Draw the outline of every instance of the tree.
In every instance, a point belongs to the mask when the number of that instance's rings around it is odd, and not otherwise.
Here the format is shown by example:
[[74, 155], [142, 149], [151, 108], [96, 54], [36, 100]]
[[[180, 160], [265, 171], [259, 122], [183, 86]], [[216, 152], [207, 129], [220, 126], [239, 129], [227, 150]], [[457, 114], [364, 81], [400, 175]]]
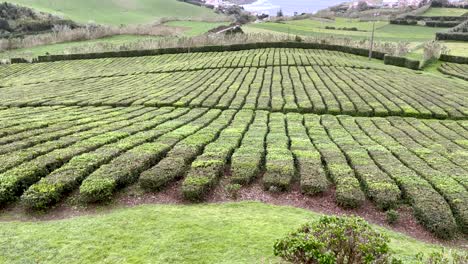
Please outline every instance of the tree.
[[359, 1], [357, 7], [358, 11], [364, 11], [369, 9], [369, 6], [366, 1]]
[[281, 8], [277, 13], [277, 17], [283, 17], [283, 12]]

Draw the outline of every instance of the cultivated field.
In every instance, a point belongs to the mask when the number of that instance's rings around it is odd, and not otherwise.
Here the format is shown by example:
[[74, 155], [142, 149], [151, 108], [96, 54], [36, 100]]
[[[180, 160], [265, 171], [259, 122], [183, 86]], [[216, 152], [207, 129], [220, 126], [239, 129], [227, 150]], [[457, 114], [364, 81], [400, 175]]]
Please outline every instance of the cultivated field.
[[61, 201], [72, 192], [77, 192], [84, 202], [99, 202], [108, 200], [123, 187], [135, 184], [146, 192], [158, 192], [177, 182], [177, 191], [186, 201], [203, 201], [223, 179], [222, 184], [238, 184], [245, 186], [258, 180], [266, 191], [288, 191], [296, 184], [305, 196], [334, 190], [336, 203], [343, 207], [360, 207], [367, 198], [382, 210], [398, 207], [403, 203], [411, 204], [415, 216], [425, 227], [440, 237], [451, 237], [458, 232], [468, 233], [467, 86], [466, 82], [391, 66], [345, 53], [320, 50], [288, 49], [262, 49], [234, 52], [177, 54], [146, 57], [97, 59], [3, 66], [0, 70], [2, 82], [0, 101], [0, 205], [6, 205], [18, 199], [29, 208], [39, 209], [48, 208]]
[[444, 63], [439, 67], [439, 71], [445, 74], [451, 75], [465, 80], [468, 80], [468, 65], [466, 64], [448, 63]]

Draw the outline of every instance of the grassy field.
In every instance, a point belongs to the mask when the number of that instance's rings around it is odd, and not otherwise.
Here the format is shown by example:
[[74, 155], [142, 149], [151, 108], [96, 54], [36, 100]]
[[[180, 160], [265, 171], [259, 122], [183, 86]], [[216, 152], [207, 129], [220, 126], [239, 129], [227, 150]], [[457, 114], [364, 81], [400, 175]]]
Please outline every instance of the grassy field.
[[340, 52], [309, 49], [276, 49], [272, 48], [231, 52], [172, 54], [144, 57], [112, 58], [3, 66], [0, 71], [2, 82], [0, 102], [0, 133], [0, 207], [18, 199], [27, 207], [35, 209], [48, 208], [66, 198], [73, 190], [85, 202], [108, 201], [125, 186], [135, 185], [147, 192], [159, 192], [174, 183], [179, 183], [173, 190], [183, 201], [205, 201], [219, 188], [234, 184], [245, 186], [257, 179], [265, 191], [287, 191], [298, 185], [304, 195], [312, 195], [336, 188], [336, 206], [359, 207], [369, 198], [376, 207], [385, 210], [408, 202], [418, 213], [414, 215], [426, 228], [441, 237], [452, 237], [468, 223], [467, 204], [458, 202], [468, 199], [465, 155], [466, 151], [466, 82], [422, 72], [386, 65], [379, 61]]
[[[160, 205], [149, 205], [114, 210], [96, 215], [84, 216], [63, 220], [40, 222], [2, 222], [0, 226], [0, 263], [56, 263], [65, 261], [69, 263], [220, 263], [280, 263], [279, 258], [273, 256], [273, 243], [280, 238], [308, 221], [317, 219], [319, 214], [296, 208], [275, 206], [254, 202], [242, 202], [223, 204], [182, 206]], [[391, 238], [390, 247], [393, 253], [405, 263], [412, 263], [416, 253], [421, 252], [426, 254], [439, 249], [439, 247], [421, 242], [401, 234], [374, 226]]]
[[171, 26], [180, 27], [187, 29], [184, 32], [184, 36], [192, 37], [195, 36], [201, 35], [208, 32], [210, 30], [217, 27], [224, 25], [228, 25], [230, 23], [228, 22], [207, 22], [187, 21], [171, 21], [164, 24]]
[[11, 2], [27, 6], [42, 11], [60, 15], [67, 18], [83, 23], [87, 23], [91, 21], [100, 24], [118, 25], [123, 24], [140, 24], [153, 22], [161, 18], [194, 19], [209, 20], [222, 18], [222, 16], [215, 14], [212, 10], [180, 2], [176, 0], [104, 0], [97, 1], [91, 0], [82, 0], [78, 1], [66, 0], [12, 0]]
[[428, 11], [423, 14], [423, 16], [460, 16], [466, 13], [468, 13], [468, 11], [467, 9], [455, 8], [430, 8]]
[[44, 55], [47, 53], [52, 54], [63, 54], [70, 53], [71, 49], [76, 49], [94, 46], [98, 44], [125, 45], [131, 44], [137, 42], [147, 40], [156, 40], [162, 37], [153, 36], [125, 35], [118, 35], [99, 39], [85, 41], [81, 41], [61, 43], [48, 45], [37, 46], [32, 48], [20, 49], [9, 51], [0, 52], [0, 58], [8, 58], [25, 57], [29, 58]]
[[[329, 35], [339, 37], [348, 37], [356, 40], [363, 39], [369, 39], [371, 35], [372, 23], [368, 22], [359, 22], [355, 20], [350, 20], [341, 18], [337, 18], [336, 22], [322, 22], [314, 20], [303, 20], [289, 21], [282, 23], [273, 23], [269, 22], [265, 23], [250, 24], [244, 27], [247, 32], [255, 33], [257, 29], [264, 33], [269, 32], [275, 32], [288, 33], [292, 35], [313, 36], [325, 36]], [[379, 41], [387, 41], [396, 42], [400, 41], [418, 43], [434, 39], [436, 32], [448, 30], [444, 28], [434, 28], [418, 26], [392, 25], [381, 21], [376, 23], [376, 32], [375, 39]], [[357, 27], [360, 31], [337, 30], [326, 29], [325, 26], [342, 27]]]
[[[31, 48], [19, 49], [8, 51], [0, 52], [0, 59], [6, 59], [20, 57], [33, 58], [47, 53], [52, 54], [66, 54], [73, 50], [79, 52], [81, 48], [88, 50], [97, 45], [106, 45], [106, 44], [119, 46], [120, 45], [131, 45], [138, 42], [160, 39], [162, 37], [156, 36], [132, 35], [118, 35], [114, 36], [92, 40], [84, 41], [78, 41], [38, 46]], [[214, 22], [192, 21], [172, 21], [165, 24], [169, 26], [180, 27], [184, 29], [182, 36], [191, 37], [197, 36], [205, 33], [212, 29], [222, 25], [227, 25], [229, 22]]]

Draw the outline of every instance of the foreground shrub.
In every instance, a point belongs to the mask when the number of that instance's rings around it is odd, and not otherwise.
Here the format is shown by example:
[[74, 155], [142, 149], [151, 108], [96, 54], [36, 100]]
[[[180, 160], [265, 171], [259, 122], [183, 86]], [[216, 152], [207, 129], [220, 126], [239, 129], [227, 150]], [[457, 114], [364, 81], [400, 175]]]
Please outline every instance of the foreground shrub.
[[276, 242], [274, 246], [274, 254], [294, 263], [321, 263], [325, 264], [340, 263], [389, 263], [389, 248], [387, 244], [389, 241], [388, 237], [373, 230], [369, 224], [361, 218], [357, 217], [346, 217], [324, 216], [317, 221], [309, 223], [305, 225], [295, 232], [291, 233], [287, 237]]
[[417, 263], [418, 264], [463, 264], [468, 263], [468, 252], [464, 251], [456, 252], [458, 251], [442, 249], [441, 251], [436, 251], [432, 252], [427, 256], [421, 252], [416, 255]]

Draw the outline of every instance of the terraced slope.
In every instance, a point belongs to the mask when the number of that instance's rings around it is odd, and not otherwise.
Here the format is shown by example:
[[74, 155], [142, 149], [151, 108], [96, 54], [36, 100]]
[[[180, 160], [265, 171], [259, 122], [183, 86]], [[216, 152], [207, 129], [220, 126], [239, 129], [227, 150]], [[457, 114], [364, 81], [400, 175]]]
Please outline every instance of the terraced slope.
[[29, 208], [38, 209], [50, 208], [76, 190], [85, 202], [99, 202], [109, 200], [122, 188], [135, 184], [148, 192], [158, 192], [170, 185], [187, 201], [202, 201], [222, 182], [245, 185], [259, 182], [266, 191], [288, 191], [297, 184], [304, 195], [313, 195], [334, 190], [337, 205], [344, 207], [360, 207], [367, 198], [383, 211], [406, 203], [411, 204], [415, 216], [424, 226], [440, 237], [450, 237], [459, 232], [468, 233], [468, 161], [467, 85], [382, 64], [344, 53], [316, 50], [263, 49], [238, 52], [182, 54], [150, 57], [104, 59], [4, 66], [0, 71], [3, 86], [0, 91], [0, 207], [18, 200]]

